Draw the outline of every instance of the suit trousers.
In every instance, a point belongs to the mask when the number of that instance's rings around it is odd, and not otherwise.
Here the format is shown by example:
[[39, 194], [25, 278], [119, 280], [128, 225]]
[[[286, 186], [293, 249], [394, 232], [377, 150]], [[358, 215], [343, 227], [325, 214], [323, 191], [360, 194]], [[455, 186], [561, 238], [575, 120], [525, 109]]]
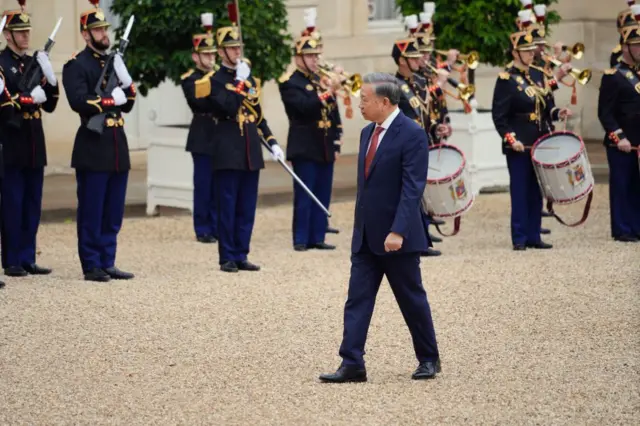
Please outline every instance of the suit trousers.
[[522, 153], [512, 152], [506, 153], [508, 170], [510, 177], [511, 219], [511, 235], [513, 245], [535, 244], [541, 242], [542, 205], [543, 201], [541, 192], [530, 155], [526, 152]]
[[117, 237], [121, 229], [123, 221], [128, 177], [128, 171], [122, 172], [96, 172], [76, 170], [78, 208], [77, 213], [77, 231], [79, 256], [83, 272], [86, 273], [95, 268], [100, 268], [104, 269], [114, 267], [117, 249]]
[[36, 263], [36, 238], [40, 223], [41, 215], [44, 173], [44, 167], [32, 168], [18, 168], [6, 166], [1, 188], [2, 222], [1, 238], [2, 244], [2, 268], [30, 265]]
[[192, 153], [193, 163], [193, 184], [194, 188], [193, 199], [193, 220], [194, 230], [197, 237], [210, 236], [217, 237], [217, 214], [216, 201], [213, 165], [211, 156], [202, 154]]
[[[293, 230], [293, 245], [310, 245], [324, 242], [328, 223], [327, 215], [320, 209], [299, 184], [293, 181], [294, 195]], [[334, 163], [323, 163], [300, 160], [292, 161], [294, 172], [328, 210], [331, 194], [333, 169]]]
[[376, 298], [383, 276], [387, 278], [411, 335], [416, 356], [419, 362], [436, 361], [439, 355], [431, 312], [426, 293], [421, 280], [420, 263], [420, 253], [407, 253], [379, 256], [372, 253], [367, 246], [365, 234], [361, 251], [351, 255], [351, 272], [348, 295], [344, 310], [344, 331], [339, 353], [343, 360], [343, 365], [354, 365], [364, 367], [365, 344]]
[[218, 219], [219, 265], [232, 261], [237, 262], [246, 261], [250, 248], [250, 242], [254, 224], [257, 204], [259, 180], [259, 171], [227, 170], [217, 170], [214, 178], [216, 186]]
[[609, 167], [609, 190], [611, 229], [612, 237], [617, 238], [623, 236], [636, 236], [640, 237], [640, 180], [639, 159], [636, 152], [625, 153], [614, 147], [607, 147], [607, 156]]

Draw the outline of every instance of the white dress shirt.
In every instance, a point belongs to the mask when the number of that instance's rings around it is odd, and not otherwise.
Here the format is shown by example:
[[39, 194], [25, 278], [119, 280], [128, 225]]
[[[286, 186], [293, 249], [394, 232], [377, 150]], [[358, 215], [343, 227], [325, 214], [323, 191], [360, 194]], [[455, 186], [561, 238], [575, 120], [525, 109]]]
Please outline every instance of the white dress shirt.
[[[378, 144], [376, 150], [379, 148], [382, 141], [387, 131], [393, 122], [400, 112], [400, 110], [397, 106], [395, 109], [387, 118], [381, 125], [384, 129], [380, 134], [378, 138]], [[368, 151], [371, 144], [371, 140], [373, 137], [373, 133], [368, 145], [367, 150]], [[375, 130], [378, 126], [377, 123], [374, 129], [374, 133], [375, 135]]]

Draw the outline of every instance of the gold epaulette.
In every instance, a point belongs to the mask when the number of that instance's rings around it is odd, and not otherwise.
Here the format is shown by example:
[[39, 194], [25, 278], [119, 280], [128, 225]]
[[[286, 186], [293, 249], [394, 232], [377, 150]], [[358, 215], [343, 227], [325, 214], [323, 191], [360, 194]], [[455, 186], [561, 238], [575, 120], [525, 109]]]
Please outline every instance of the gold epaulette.
[[181, 75], [180, 79], [183, 80], [184, 80], [190, 76], [195, 72], [194, 69], [193, 69], [188, 70], [188, 71]]
[[211, 77], [216, 73], [213, 71], [211, 71], [206, 74], [200, 79], [195, 82], [195, 97], [198, 99], [208, 97], [211, 93]]
[[616, 73], [617, 71], [617, 69], [615, 68], [611, 68], [604, 71], [605, 76], [606, 75], [612, 75]]
[[504, 80], [508, 80], [510, 78], [510, 74], [507, 72], [500, 72], [499, 74], [499, 78]]
[[287, 82], [290, 78], [292, 74], [293, 73], [289, 71], [283, 74], [278, 78], [278, 82], [281, 84]]
[[621, 46], [619, 43], [612, 51], [612, 53], [616, 54], [621, 52]]

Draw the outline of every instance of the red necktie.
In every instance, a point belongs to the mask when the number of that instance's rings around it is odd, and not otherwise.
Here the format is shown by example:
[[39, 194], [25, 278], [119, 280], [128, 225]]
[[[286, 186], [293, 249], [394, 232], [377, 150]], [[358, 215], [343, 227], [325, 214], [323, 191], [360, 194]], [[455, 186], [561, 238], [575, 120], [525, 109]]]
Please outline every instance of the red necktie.
[[372, 137], [369, 149], [366, 155], [365, 162], [365, 178], [367, 178], [369, 173], [369, 169], [375, 155], [379, 141], [379, 135], [385, 130], [382, 126], [377, 126]]

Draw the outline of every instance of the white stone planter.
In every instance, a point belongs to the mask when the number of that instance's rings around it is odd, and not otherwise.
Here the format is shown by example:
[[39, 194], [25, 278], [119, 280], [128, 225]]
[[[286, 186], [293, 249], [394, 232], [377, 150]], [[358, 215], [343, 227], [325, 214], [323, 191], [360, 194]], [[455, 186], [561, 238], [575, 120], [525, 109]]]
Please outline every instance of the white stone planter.
[[161, 134], [149, 139], [147, 166], [147, 215], [156, 215], [158, 206], [181, 208], [193, 211], [193, 164], [191, 155], [185, 149], [188, 129], [163, 128]]
[[509, 183], [509, 176], [505, 157], [501, 151], [501, 139], [494, 126], [490, 111], [474, 111], [468, 115], [461, 112], [450, 112], [451, 125], [453, 130], [452, 134], [447, 143], [455, 146], [464, 152], [467, 163], [467, 169], [471, 176], [473, 192], [476, 196], [481, 190], [508, 187]]

